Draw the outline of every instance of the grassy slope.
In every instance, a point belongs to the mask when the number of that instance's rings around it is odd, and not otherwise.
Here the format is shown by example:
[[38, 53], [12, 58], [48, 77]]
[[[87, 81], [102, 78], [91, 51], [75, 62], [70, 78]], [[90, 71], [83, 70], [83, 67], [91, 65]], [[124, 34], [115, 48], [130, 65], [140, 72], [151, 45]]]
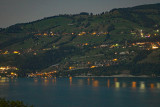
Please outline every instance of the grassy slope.
[[[55, 50], [53, 47], [55, 46], [57, 47], [72, 46], [77, 47], [78, 45], [82, 45], [87, 42], [90, 45], [87, 47], [92, 47], [92, 45], [98, 46], [99, 45], [112, 42], [117, 43], [123, 42], [127, 40], [131, 41], [135, 39], [136, 40], [135, 36], [131, 35], [131, 30], [135, 31], [139, 31], [142, 29], [149, 32], [155, 29], [155, 25], [160, 25], [160, 20], [159, 10], [160, 4], [155, 4], [157, 5], [141, 6], [131, 8], [121, 9], [114, 9], [107, 13], [99, 15], [71, 15], [56, 16], [47, 18], [33, 22], [24, 24], [18, 24], [10, 27], [0, 32], [0, 39], [1, 37], [0, 45], [0, 49], [7, 50], [18, 50], [25, 51], [31, 48], [34, 50], [40, 50], [48, 48]], [[71, 59], [73, 61], [79, 60], [84, 61], [94, 61], [97, 59], [102, 60], [105, 58], [110, 58], [114, 52], [119, 51], [119, 52], [124, 50], [118, 50], [108, 51], [107, 52], [108, 48], [98, 49], [90, 49], [85, 46], [87, 48], [81, 49], [82, 55], [77, 55], [76, 53], [72, 53], [73, 55]], [[92, 33], [95, 32], [109, 32], [109, 35], [103, 35], [99, 36], [87, 34], [82, 36], [76, 36], [83, 31]], [[51, 37], [36, 36], [33, 34], [37, 33], [52, 32], [59, 34], [57, 36]], [[145, 59], [139, 63], [150, 62], [157, 62], [156, 55], [152, 54]], [[71, 33], [75, 33], [75, 35], [68, 34], [64, 35], [63, 33]], [[95, 56], [101, 53], [106, 54], [101, 56]], [[111, 26], [114, 26], [114, 29], [109, 30]], [[70, 54], [67, 54], [66, 57], [70, 57]], [[151, 59], [152, 56], [154, 56], [155, 60]], [[89, 55], [91, 57], [85, 57]], [[48, 58], [45, 56], [44, 54], [45, 58]], [[155, 32], [150, 32], [153, 33]], [[44, 55], [40, 56], [41, 57]]]

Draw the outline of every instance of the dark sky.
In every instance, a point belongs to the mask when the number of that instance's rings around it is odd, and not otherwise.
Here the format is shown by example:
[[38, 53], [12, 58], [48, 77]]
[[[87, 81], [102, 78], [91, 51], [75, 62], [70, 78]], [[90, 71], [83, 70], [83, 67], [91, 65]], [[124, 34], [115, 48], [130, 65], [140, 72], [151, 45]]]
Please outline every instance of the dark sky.
[[93, 14], [100, 13], [106, 11], [108, 11], [114, 8], [130, 7], [138, 5], [147, 4], [160, 3], [160, 0], [0, 0], [0, 27], [4, 28], [17, 23], [21, 23], [28, 22], [44, 18], [44, 17], [55, 16], [53, 15], [64, 14], [73, 14], [83, 12], [89, 12], [95, 13]]

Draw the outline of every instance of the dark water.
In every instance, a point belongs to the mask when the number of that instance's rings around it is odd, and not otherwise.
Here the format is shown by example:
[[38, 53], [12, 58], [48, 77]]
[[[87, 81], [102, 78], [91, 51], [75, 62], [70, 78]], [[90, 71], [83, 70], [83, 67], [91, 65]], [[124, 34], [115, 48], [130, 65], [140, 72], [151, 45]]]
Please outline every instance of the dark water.
[[26, 78], [10, 79], [4, 78], [0, 78], [0, 97], [4, 97], [7, 99], [17, 100], [21, 100], [27, 104], [32, 105], [32, 104], [36, 107], [160, 107], [160, 79], [158, 78], [54, 78], [46, 79], [48, 78], [40, 79]]

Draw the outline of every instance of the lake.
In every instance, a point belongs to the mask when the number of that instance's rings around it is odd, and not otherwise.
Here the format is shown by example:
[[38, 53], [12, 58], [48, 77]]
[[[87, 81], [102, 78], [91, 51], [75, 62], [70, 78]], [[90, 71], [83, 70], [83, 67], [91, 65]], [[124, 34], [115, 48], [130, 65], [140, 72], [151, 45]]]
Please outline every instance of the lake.
[[29, 105], [34, 105], [34, 107], [159, 107], [160, 105], [160, 78], [118, 78], [110, 77], [84, 78], [77, 77], [63, 78], [16, 78], [12, 79], [10, 78], [6, 78], [2, 77], [4, 78], [0, 78], [0, 97], [3, 97], [10, 100], [20, 100]]

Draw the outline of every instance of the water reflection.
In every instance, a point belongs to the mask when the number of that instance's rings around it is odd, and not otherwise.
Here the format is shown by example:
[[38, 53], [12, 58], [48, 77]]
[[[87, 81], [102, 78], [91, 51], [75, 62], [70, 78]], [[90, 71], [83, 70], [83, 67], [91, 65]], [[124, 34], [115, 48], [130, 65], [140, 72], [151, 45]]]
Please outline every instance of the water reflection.
[[140, 89], [145, 89], [145, 83], [144, 82], [140, 82]]
[[120, 88], [120, 82], [115, 82], [115, 88]]
[[160, 89], [160, 83], [157, 83], [157, 88]]
[[108, 78], [107, 85], [109, 89], [110, 86], [110, 80]]
[[93, 80], [93, 84], [92, 82], [93, 87], [98, 87], [99, 85], [99, 81], [97, 80]]
[[[37, 84], [40, 85], [48, 86], [49, 85], [58, 85], [59, 81], [64, 80], [66, 81], [66, 84], [72, 86], [74, 82], [74, 85], [82, 86], [86, 85], [94, 87], [99, 87], [103, 86], [109, 88], [117, 88], [115, 89], [123, 88], [127, 88], [138, 89], [142, 91], [146, 90], [147, 89], [159, 89], [160, 91], [160, 84], [159, 79], [150, 79], [146, 80], [142, 78], [96, 78], [90, 77], [92, 78], [79, 78], [69, 77], [66, 79], [67, 78], [57, 79], [56, 77], [52, 78], [42, 77], [44, 78], [34, 78], [32, 79], [34, 84], [37, 85]], [[19, 79], [13, 78], [9, 78], [4, 77], [0, 78], [0, 85], [16, 85], [19, 81]]]
[[54, 85], [56, 85], [56, 78], [52, 79], [53, 86]]
[[87, 84], [90, 85], [90, 78], [87, 79]]
[[132, 88], [136, 88], [136, 82], [134, 80], [132, 83]]
[[124, 81], [122, 84], [123, 89], [124, 88], [128, 87], [127, 86], [127, 85]]
[[9, 82], [9, 78], [5, 77], [1, 77], [3, 78], [0, 78], [0, 83], [4, 83]]
[[70, 85], [72, 85], [72, 77], [69, 77]]
[[49, 80], [46, 78], [44, 78], [43, 82], [46, 87], [49, 83]]
[[34, 79], [34, 83], [38, 83], [38, 79]]
[[154, 88], [154, 84], [152, 82], [150, 85], [151, 90], [152, 89]]

